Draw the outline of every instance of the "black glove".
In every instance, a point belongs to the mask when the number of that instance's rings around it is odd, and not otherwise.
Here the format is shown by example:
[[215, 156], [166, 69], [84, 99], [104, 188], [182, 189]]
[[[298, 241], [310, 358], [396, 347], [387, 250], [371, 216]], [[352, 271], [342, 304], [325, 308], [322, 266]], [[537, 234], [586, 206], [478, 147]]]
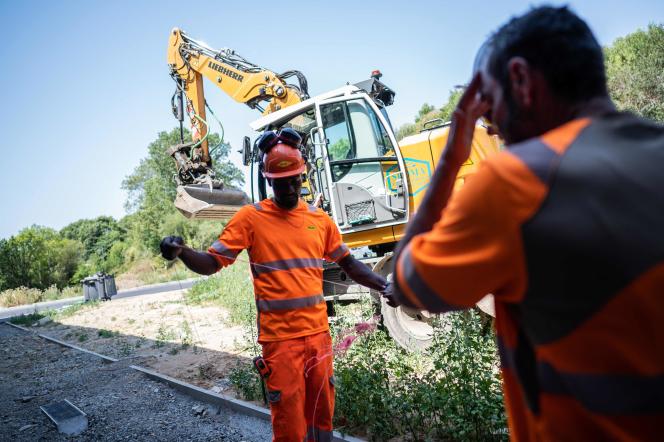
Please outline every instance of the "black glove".
[[386, 286], [382, 292], [381, 290], [381, 294], [386, 300], [388, 305], [395, 308], [401, 305], [401, 304], [397, 299], [394, 292], [394, 285], [391, 281]]
[[172, 260], [178, 257], [181, 249], [179, 246], [184, 246], [184, 241], [181, 237], [177, 236], [168, 236], [163, 238], [160, 244], [160, 249], [162, 257], [168, 260]]

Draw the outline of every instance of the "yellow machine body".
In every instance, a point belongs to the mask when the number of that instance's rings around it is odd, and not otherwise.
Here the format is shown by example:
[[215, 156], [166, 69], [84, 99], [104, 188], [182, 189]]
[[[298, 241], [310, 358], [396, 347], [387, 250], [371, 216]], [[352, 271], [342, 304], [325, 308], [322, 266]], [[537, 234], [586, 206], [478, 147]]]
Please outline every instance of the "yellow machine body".
[[[449, 134], [449, 125], [445, 125], [428, 130], [406, 137], [399, 142], [399, 149], [406, 165], [409, 194], [409, 205], [411, 216], [415, 213], [429, 185], [430, 178], [440, 158]], [[466, 178], [474, 173], [482, 160], [501, 149], [501, 143], [498, 137], [489, 135], [486, 128], [481, 125], [477, 125], [474, 134], [470, 158], [461, 168], [457, 177], [454, 189], [458, 190], [464, 183]], [[403, 236], [406, 222], [398, 225], [353, 233], [343, 235], [344, 242], [350, 247], [359, 247], [396, 242]]]

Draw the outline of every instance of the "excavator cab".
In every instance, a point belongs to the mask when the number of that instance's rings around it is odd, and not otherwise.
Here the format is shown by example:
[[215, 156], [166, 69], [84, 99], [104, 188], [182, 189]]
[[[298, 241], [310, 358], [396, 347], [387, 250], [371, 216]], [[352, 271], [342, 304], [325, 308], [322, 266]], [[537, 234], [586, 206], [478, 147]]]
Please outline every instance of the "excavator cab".
[[[253, 123], [252, 128], [259, 130], [273, 130], [289, 127], [299, 132], [304, 139], [304, 153], [308, 160], [308, 165], [304, 180], [305, 199], [320, 206], [331, 215], [343, 234], [359, 232], [405, 223], [408, 219], [409, 203], [405, 166], [389, 122], [376, 101], [365, 91], [354, 86], [346, 86], [327, 94], [306, 100], [299, 104], [269, 115]], [[265, 186], [261, 185], [259, 176], [258, 186], [260, 199], [266, 197]]]

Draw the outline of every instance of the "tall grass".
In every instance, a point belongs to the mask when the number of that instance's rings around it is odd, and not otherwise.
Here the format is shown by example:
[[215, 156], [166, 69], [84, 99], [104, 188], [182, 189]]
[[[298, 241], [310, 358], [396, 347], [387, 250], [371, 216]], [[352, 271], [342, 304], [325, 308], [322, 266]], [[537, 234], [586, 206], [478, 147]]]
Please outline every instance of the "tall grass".
[[196, 283], [185, 295], [186, 302], [193, 304], [209, 304], [223, 306], [228, 312], [227, 322], [232, 325], [243, 325], [249, 327], [255, 322], [256, 312], [253, 291], [253, 286], [246, 254], [239, 255], [236, 263], [223, 269], [218, 273], [207, 279]]
[[67, 287], [61, 290], [54, 285], [45, 290], [33, 288], [21, 287], [5, 290], [0, 293], [0, 306], [5, 307], [10, 307], [47, 301], [73, 297], [82, 296], [82, 289], [79, 287]]

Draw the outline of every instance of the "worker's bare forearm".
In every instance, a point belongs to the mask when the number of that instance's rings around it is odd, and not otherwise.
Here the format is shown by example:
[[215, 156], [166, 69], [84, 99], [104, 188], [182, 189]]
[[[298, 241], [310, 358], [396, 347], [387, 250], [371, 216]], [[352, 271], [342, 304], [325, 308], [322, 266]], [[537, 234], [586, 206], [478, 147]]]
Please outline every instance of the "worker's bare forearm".
[[182, 246], [179, 257], [186, 267], [197, 273], [205, 275], [210, 275], [216, 272], [219, 267], [215, 258], [207, 252], [202, 252], [194, 250], [186, 246]]
[[353, 257], [354, 256], [349, 255], [338, 262], [339, 266], [346, 272], [351, 279], [359, 284], [377, 291], [383, 291], [387, 284], [386, 278], [372, 271], [363, 263]]

